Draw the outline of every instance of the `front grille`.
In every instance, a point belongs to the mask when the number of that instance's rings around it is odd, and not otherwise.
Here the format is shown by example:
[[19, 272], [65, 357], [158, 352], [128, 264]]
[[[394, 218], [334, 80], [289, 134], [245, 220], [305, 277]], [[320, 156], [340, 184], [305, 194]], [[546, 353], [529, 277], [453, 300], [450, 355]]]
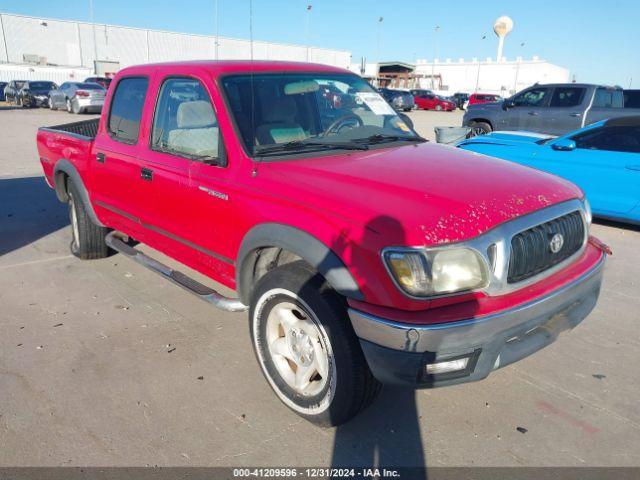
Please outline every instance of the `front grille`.
[[[507, 283], [516, 283], [536, 275], [550, 268], [568, 258], [580, 249], [584, 241], [585, 230], [582, 215], [576, 211], [516, 234], [511, 241], [511, 250]], [[554, 253], [551, 246], [552, 240], [556, 234], [561, 234], [564, 241], [561, 248]]]

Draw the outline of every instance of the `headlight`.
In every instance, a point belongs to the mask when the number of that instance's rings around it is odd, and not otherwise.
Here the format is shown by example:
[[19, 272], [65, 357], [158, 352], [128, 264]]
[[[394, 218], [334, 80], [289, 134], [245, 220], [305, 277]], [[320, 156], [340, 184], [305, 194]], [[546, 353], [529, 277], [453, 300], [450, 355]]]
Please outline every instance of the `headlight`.
[[389, 270], [397, 285], [409, 295], [423, 297], [473, 290], [486, 286], [488, 279], [488, 270], [486, 263], [476, 251], [469, 248], [459, 247], [461, 248], [447, 248], [428, 250], [389, 250], [384, 253], [384, 259]]

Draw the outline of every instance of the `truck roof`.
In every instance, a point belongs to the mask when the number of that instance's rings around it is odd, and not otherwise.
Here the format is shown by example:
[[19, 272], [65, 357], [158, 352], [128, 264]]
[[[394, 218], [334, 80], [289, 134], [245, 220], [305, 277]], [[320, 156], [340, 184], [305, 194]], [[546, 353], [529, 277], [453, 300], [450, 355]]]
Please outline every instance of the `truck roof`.
[[299, 62], [254, 60], [256, 61], [244, 60], [225, 60], [221, 61], [209, 60], [198, 60], [194, 61], [165, 62], [132, 66], [124, 68], [118, 72], [118, 76], [128, 74], [141, 74], [150, 70], [157, 71], [187, 71], [194, 68], [210, 70], [212, 74], [220, 75], [232, 73], [271, 72], [288, 72], [292, 71], [307, 72], [340, 73], [354, 74], [350, 71], [342, 68], [327, 65]]
[[597, 88], [599, 87], [613, 89], [622, 89], [618, 86], [604, 85], [600, 84], [580, 83], [568, 83], [540, 83], [535, 85], [550, 87], [592, 87]]

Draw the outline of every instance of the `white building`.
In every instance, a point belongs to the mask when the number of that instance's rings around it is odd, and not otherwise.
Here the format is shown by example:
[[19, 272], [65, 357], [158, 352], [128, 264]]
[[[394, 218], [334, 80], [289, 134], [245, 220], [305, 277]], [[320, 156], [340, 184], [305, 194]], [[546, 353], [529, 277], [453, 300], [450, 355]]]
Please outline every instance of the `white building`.
[[514, 60], [502, 59], [499, 63], [490, 58], [480, 61], [475, 58], [469, 61], [462, 59], [455, 61], [448, 59], [444, 61], [437, 60], [430, 62], [418, 59], [414, 65], [401, 62], [392, 62], [365, 64], [352, 64], [351, 70], [370, 80], [377, 85], [395, 88], [421, 88], [433, 90], [444, 95], [451, 95], [457, 92], [471, 93], [476, 92], [497, 94], [503, 96], [508, 96], [536, 83], [564, 83], [570, 81], [570, 73], [568, 69], [552, 64], [537, 57], [527, 61], [519, 57]]
[[450, 59], [443, 61], [428, 62], [427, 60], [417, 60], [414, 73], [421, 88], [430, 88], [445, 94], [452, 94], [456, 92], [470, 93], [474, 92], [499, 94], [504, 97], [512, 94], [536, 83], [565, 83], [570, 81], [570, 73], [568, 69], [553, 64], [534, 56], [531, 60], [526, 60], [521, 57], [512, 60], [502, 59], [499, 63], [489, 57], [483, 61], [475, 58], [470, 61], [460, 59], [454, 62]]
[[[251, 44], [249, 40], [219, 37], [216, 49], [216, 37], [100, 24], [48, 19], [0, 13], [0, 80], [9, 80], [14, 78], [51, 80], [60, 82], [72, 79], [82, 79], [96, 69], [98, 74], [113, 73], [120, 68], [135, 64], [198, 59], [251, 59]], [[274, 60], [307, 61], [349, 68], [352, 54], [348, 51], [257, 41], [253, 41], [253, 58], [258, 60]]]

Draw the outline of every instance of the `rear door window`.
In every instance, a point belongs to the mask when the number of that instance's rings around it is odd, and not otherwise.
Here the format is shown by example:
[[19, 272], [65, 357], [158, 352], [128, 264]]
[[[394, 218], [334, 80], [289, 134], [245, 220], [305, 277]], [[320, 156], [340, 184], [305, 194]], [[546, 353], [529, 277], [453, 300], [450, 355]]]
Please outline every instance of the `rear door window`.
[[111, 137], [124, 143], [135, 144], [138, 140], [142, 111], [148, 87], [148, 79], [140, 77], [122, 78], [118, 83], [111, 103], [110, 114], [108, 124], [108, 130]]
[[580, 105], [583, 99], [586, 89], [587, 88], [573, 87], [557, 87], [554, 91], [550, 105], [552, 107], [572, 107]]

